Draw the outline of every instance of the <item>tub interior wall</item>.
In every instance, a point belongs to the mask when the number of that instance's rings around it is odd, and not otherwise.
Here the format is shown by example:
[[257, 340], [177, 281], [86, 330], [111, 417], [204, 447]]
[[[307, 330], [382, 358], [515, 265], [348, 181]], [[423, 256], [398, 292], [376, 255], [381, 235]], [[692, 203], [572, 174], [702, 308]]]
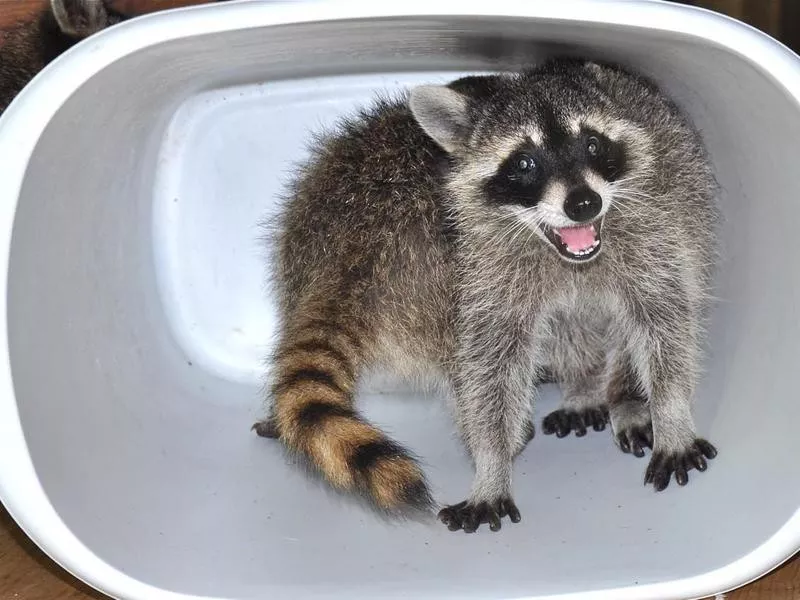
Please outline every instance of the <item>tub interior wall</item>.
[[[131, 576], [172, 591], [236, 599], [340, 595], [362, 599], [413, 593], [421, 597], [515, 597], [642, 584], [698, 574], [729, 563], [770, 537], [798, 507], [800, 481], [786, 476], [796, 459], [795, 424], [800, 416], [795, 382], [800, 277], [794, 273], [792, 241], [798, 228], [794, 158], [800, 133], [800, 109], [779, 87], [745, 59], [702, 42], [614, 27], [498, 19], [490, 24], [452, 17], [251, 29], [157, 45], [118, 61], [91, 79], [58, 111], [35, 149], [24, 183], [14, 229], [9, 280], [9, 323], [13, 378], [26, 438], [43, 487], [69, 528], [102, 558]], [[267, 352], [274, 319], [263, 283], [257, 221], [271, 210], [291, 159], [302, 156], [305, 133], [381, 91], [458, 72], [510, 68], [567, 46], [590, 56], [622, 60], [653, 76], [681, 102], [704, 132], [724, 190], [724, 258], [717, 284], [707, 369], [695, 406], [698, 426], [721, 450], [708, 472], [658, 495], [641, 485], [646, 461], [619, 454], [607, 433], [560, 441], [538, 434], [516, 464], [515, 495], [523, 515], [522, 524], [468, 537], [428, 524], [391, 525], [329, 492], [289, 466], [277, 447], [247, 432], [260, 413], [260, 357]], [[365, 392], [361, 401], [366, 413], [423, 456], [439, 500], [460, 501], [470, 485], [471, 471], [442, 402], [401, 388]], [[537, 425], [558, 398], [550, 388], [536, 408]]]

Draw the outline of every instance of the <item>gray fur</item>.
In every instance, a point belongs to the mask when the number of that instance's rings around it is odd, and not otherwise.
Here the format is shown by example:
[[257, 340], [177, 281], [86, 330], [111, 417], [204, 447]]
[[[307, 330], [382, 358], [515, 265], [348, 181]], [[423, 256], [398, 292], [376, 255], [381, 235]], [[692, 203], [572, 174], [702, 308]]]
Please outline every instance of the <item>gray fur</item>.
[[43, 9], [40, 15], [35, 19], [7, 32], [0, 49], [0, 114], [4, 111], [21, 89], [47, 64], [80, 40], [121, 20], [120, 16], [107, 8], [103, 0], [50, 0], [48, 7]]
[[[566, 408], [608, 407], [616, 433], [646, 414], [626, 406], [621, 390], [637, 388], [646, 394], [654, 431], [654, 468], [694, 451], [696, 436], [689, 406], [700, 368], [703, 325], [715, 255], [715, 182], [699, 135], [671, 101], [649, 82], [617, 67], [557, 59], [523, 74], [465, 78], [445, 88], [426, 86], [396, 100], [381, 100], [314, 144], [311, 158], [293, 184], [279, 223], [275, 280], [280, 291], [284, 331], [292, 329], [299, 319], [322, 318], [361, 336], [360, 368], [403, 361], [402, 372], [433, 364], [452, 390], [454, 419], [475, 463], [476, 476], [467, 502], [442, 512], [447, 525], [471, 531], [487, 520], [495, 530], [510, 505], [512, 461], [530, 439], [531, 392], [542, 373], [551, 373], [564, 386]], [[587, 124], [621, 143], [627, 154], [626, 173], [614, 182], [582, 167], [550, 181], [534, 207], [497, 204], [487, 190], [487, 181], [520, 142], [547, 147], [553, 127], [574, 132]], [[602, 196], [602, 247], [593, 259], [578, 263], [557, 253], [539, 226], [562, 227], [571, 223], [561, 207], [567, 189], [580, 181]], [[657, 489], [663, 488], [671, 470], [654, 474]]]
[[51, 11], [60, 29], [64, 34], [77, 39], [85, 38], [111, 25], [121, 21], [122, 17], [110, 10], [104, 0], [50, 0]]

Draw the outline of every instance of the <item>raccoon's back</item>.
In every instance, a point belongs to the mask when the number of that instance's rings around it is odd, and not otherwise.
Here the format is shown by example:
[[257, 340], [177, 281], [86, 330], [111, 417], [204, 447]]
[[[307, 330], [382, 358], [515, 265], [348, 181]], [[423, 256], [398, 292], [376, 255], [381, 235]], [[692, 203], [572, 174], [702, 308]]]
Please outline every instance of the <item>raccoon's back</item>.
[[412, 117], [406, 97], [391, 100], [381, 99], [352, 118], [345, 119], [332, 131], [317, 137], [311, 146], [309, 159], [290, 186], [283, 208], [275, 225], [278, 256], [276, 280], [286, 306], [294, 305], [310, 285], [316, 288], [346, 284], [380, 294], [381, 283], [389, 280], [410, 285], [425, 263], [441, 263], [447, 226], [443, 204], [442, 170], [448, 158], [424, 133]]

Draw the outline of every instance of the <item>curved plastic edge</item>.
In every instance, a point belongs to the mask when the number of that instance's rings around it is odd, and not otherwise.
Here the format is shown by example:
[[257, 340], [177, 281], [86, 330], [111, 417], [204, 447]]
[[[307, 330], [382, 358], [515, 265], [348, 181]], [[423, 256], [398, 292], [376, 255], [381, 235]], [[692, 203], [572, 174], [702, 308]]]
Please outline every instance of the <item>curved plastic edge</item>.
[[[5, 340], [0, 346], [0, 498], [20, 526], [49, 556], [69, 572], [109, 596], [129, 600], [226, 600], [171, 592], [145, 584], [110, 566], [83, 544], [62, 521], [43, 490], [27, 448], [14, 395], [9, 359], [7, 297], [10, 247], [15, 211], [28, 162], [44, 128], [62, 104], [88, 79], [121, 58], [151, 45], [193, 36], [301, 22], [389, 17], [458, 15], [481, 17], [504, 16], [591, 24], [598, 23], [676, 33], [711, 42], [744, 59], [769, 76], [800, 105], [800, 59], [776, 40], [738, 21], [705, 10], [648, 0], [573, 0], [557, 2], [526, 2], [522, 0], [496, 0], [489, 4], [476, 0], [407, 0], [403, 3], [380, 3], [367, 0], [263, 2], [244, 0], [235, 3], [194, 7], [149, 15], [108, 29], [80, 43], [50, 65], [25, 88], [0, 119], [0, 161], [4, 171], [0, 186], [0, 262], [7, 275], [0, 280], [0, 339]], [[589, 592], [540, 597], [534, 600], [661, 600], [699, 598], [735, 588], [758, 578], [792, 556], [800, 547], [800, 509], [777, 532], [749, 554], [721, 568], [681, 580]]]

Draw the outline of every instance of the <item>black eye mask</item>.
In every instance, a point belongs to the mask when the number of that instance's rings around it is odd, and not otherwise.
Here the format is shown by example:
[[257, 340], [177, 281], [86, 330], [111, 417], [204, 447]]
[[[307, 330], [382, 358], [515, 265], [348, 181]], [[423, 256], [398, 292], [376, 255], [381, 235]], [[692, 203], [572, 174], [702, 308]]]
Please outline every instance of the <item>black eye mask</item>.
[[585, 130], [582, 134], [582, 144], [585, 151], [588, 166], [608, 181], [614, 181], [620, 178], [626, 169], [626, 157], [624, 147], [620, 142], [613, 141], [599, 132], [592, 130]]
[[534, 148], [523, 148], [514, 152], [501, 164], [496, 173], [486, 184], [486, 193], [491, 202], [502, 204], [514, 204], [526, 207], [535, 206], [539, 202], [548, 178], [547, 173], [548, 169], [539, 151]]

